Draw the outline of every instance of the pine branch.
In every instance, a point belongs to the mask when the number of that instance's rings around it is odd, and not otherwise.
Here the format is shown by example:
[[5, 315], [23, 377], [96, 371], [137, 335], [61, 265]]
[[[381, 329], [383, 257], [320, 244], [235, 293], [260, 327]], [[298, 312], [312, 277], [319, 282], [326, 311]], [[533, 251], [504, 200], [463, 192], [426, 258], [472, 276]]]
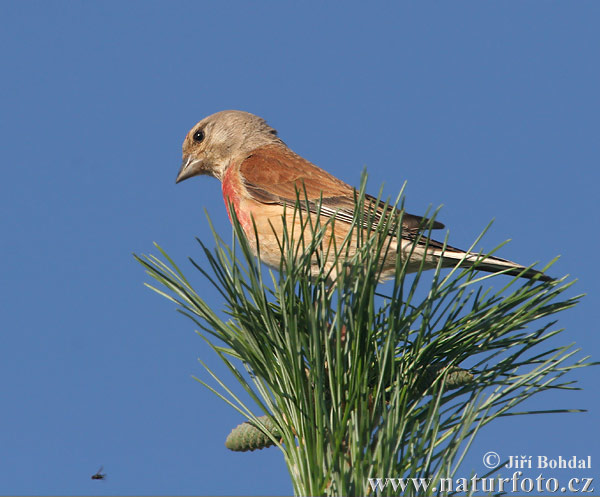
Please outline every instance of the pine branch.
[[[576, 305], [581, 296], [566, 298], [562, 295], [572, 284], [564, 279], [552, 281], [521, 280], [501, 274], [481, 278], [476, 269], [455, 268], [445, 277], [440, 270], [406, 275], [406, 259], [397, 258], [396, 277], [386, 296], [377, 292], [382, 260], [392, 249], [390, 231], [400, 234], [400, 220], [393, 211], [381, 217], [369, 233], [361, 228], [374, 222], [362, 208], [365, 202], [363, 180], [353, 223], [354, 241], [350, 236], [339, 246], [325, 246], [324, 239], [334, 220], [319, 217], [320, 205], [312, 215], [299, 208], [307, 199], [299, 194], [294, 213], [306, 226], [300, 234], [285, 231], [279, 241], [282, 254], [280, 273], [268, 275], [253, 252], [234, 215], [234, 244], [229, 248], [216, 233], [214, 250], [198, 240], [207, 263], [191, 263], [224, 300], [224, 314], [213, 311], [175, 264], [157, 244], [164, 261], [151, 255], [136, 257], [159, 286], [150, 287], [176, 304], [198, 327], [200, 333], [229, 368], [234, 378], [263, 412], [253, 412], [247, 401], [235, 395], [225, 380], [208, 371], [217, 385], [210, 388], [249, 420], [228, 437], [228, 447], [242, 451], [274, 445], [283, 451], [297, 495], [363, 495], [370, 491], [367, 478], [391, 476], [439, 479], [453, 476], [479, 429], [500, 416], [533, 414], [537, 411], [517, 411], [522, 402], [547, 389], [570, 389], [573, 382], [561, 379], [575, 369], [592, 364], [585, 358], [572, 361], [578, 350], [568, 346], [551, 348], [546, 342], [561, 333], [552, 320], [557, 313]], [[428, 226], [424, 226], [415, 243], [428, 237]], [[494, 293], [490, 285], [499, 282], [502, 288]], [[327, 255], [335, 254], [333, 265]], [[566, 412], [559, 408], [547, 412]]]

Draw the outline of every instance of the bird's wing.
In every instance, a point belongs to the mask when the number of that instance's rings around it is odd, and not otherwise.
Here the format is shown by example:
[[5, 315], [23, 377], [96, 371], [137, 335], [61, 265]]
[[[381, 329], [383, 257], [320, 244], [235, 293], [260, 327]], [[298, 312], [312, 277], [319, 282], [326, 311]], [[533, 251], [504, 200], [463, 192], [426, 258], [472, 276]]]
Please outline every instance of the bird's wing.
[[[321, 214], [351, 223], [354, 217], [356, 190], [285, 147], [278, 145], [269, 145], [256, 150], [240, 164], [240, 171], [243, 183], [251, 197], [260, 203], [295, 206], [299, 196], [301, 209], [307, 208], [304, 196], [304, 191], [308, 200], [308, 209], [315, 214], [317, 210], [317, 203], [321, 199]], [[482, 254], [469, 253], [424, 236], [417, 243], [428, 248], [433, 255], [444, 258], [444, 265], [451, 267], [463, 260], [461, 266], [471, 266], [477, 262], [477, 269], [490, 272], [504, 271], [509, 275], [517, 275], [529, 278], [537, 276], [544, 281], [548, 281], [552, 278], [508, 260]], [[429, 222], [421, 217], [402, 213], [402, 238], [414, 239], [420, 231], [429, 227]], [[369, 195], [365, 195], [365, 204], [366, 218], [376, 224], [385, 212], [399, 211]], [[444, 227], [443, 223], [433, 222], [432, 229], [439, 229]], [[377, 209], [374, 215], [370, 212], [373, 208]], [[396, 234], [395, 229], [391, 229], [391, 233]]]
[[[354, 217], [356, 190], [352, 187], [296, 154], [286, 147], [275, 145], [270, 145], [257, 149], [240, 164], [240, 173], [245, 187], [253, 199], [262, 203], [295, 206], [299, 194], [301, 208], [305, 209], [304, 191], [308, 200], [308, 208], [313, 213], [317, 211], [317, 203], [321, 199], [321, 214], [351, 223]], [[365, 209], [367, 217], [377, 223], [386, 212], [399, 211], [370, 195], [366, 195]], [[419, 216], [403, 213], [402, 220], [403, 230], [407, 235], [428, 227], [428, 222]], [[437, 221], [433, 223], [432, 229], [440, 229], [445, 226]]]

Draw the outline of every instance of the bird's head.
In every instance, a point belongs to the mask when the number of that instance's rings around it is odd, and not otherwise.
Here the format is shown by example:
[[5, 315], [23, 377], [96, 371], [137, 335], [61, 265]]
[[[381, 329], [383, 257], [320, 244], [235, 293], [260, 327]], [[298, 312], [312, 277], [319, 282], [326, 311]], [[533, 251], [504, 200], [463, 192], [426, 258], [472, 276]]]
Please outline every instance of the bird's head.
[[183, 157], [181, 168], [176, 179], [176, 183], [197, 175], [211, 175], [222, 181], [226, 170], [230, 164], [238, 160], [243, 160], [254, 150], [259, 147], [275, 143], [283, 143], [277, 136], [277, 132], [267, 124], [265, 120], [247, 112], [232, 110], [218, 112], [205, 118], [194, 126], [185, 137], [182, 147]]

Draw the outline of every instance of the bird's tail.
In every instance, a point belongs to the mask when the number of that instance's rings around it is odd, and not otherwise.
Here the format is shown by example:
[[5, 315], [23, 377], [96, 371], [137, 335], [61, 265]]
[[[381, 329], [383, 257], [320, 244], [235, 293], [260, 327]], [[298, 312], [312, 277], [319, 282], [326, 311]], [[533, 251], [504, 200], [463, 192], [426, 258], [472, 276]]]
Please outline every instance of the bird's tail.
[[432, 255], [443, 258], [443, 265], [446, 267], [452, 267], [461, 261], [460, 267], [469, 267], [476, 266], [477, 270], [493, 273], [502, 272], [508, 275], [524, 277], [529, 279], [536, 278], [542, 281], [554, 281], [552, 278], [537, 270], [529, 268], [508, 260], [493, 256], [488, 256], [464, 251], [453, 247], [447, 246], [444, 251], [437, 249], [434, 250]]

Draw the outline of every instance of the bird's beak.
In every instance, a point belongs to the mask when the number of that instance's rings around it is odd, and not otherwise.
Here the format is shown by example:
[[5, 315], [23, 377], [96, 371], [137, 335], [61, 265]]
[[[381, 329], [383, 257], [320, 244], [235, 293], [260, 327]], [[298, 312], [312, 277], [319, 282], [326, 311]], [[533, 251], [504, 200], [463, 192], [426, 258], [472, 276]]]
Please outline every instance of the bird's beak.
[[202, 163], [201, 159], [193, 159], [191, 155], [183, 159], [181, 167], [176, 178], [176, 183], [178, 183], [201, 173]]

